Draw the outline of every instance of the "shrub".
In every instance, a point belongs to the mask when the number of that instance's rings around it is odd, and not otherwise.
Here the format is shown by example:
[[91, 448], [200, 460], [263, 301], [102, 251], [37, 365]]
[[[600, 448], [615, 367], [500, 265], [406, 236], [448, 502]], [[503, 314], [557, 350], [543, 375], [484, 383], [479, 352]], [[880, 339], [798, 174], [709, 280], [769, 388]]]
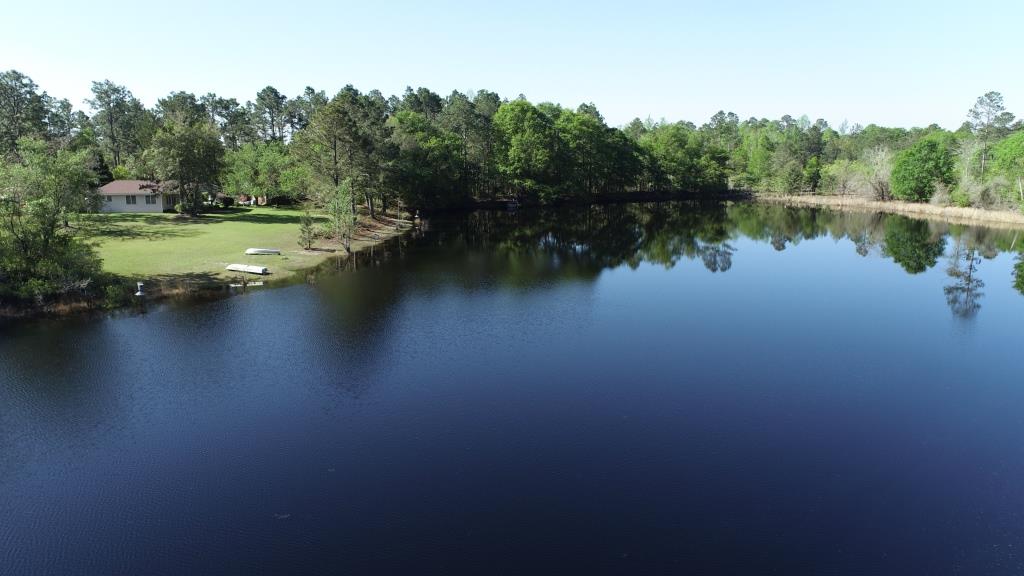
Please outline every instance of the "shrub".
[[866, 184], [865, 167], [845, 159], [841, 159], [831, 164], [827, 164], [821, 171], [821, 182], [820, 187], [822, 191], [828, 194], [845, 195], [857, 194], [862, 195], [871, 195], [870, 187]]
[[103, 293], [103, 306], [108, 309], [112, 309], [122, 306], [128, 301], [130, 292], [124, 285], [118, 283], [114, 283], [106, 286]]
[[116, 166], [111, 169], [111, 176], [116, 180], [124, 180], [132, 178], [132, 174], [130, 170], [125, 166]]
[[970, 194], [959, 188], [952, 191], [949, 195], [950, 202], [954, 205], [960, 207], [967, 207], [971, 206]]
[[303, 248], [307, 250], [311, 249], [313, 243], [316, 237], [316, 231], [313, 219], [309, 212], [305, 212], [300, 219], [300, 227], [298, 243]]
[[954, 166], [953, 157], [947, 139], [930, 137], [921, 140], [913, 146], [897, 154], [893, 162], [891, 182], [891, 190], [893, 197], [904, 200], [915, 201], [927, 201], [935, 193], [936, 183], [952, 184]]

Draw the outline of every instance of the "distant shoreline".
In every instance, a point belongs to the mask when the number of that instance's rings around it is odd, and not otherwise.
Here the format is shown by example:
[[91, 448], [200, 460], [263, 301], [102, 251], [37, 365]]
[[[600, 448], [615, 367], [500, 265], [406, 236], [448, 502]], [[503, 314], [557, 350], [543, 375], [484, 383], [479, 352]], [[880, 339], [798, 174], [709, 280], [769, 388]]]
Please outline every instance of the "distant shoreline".
[[864, 198], [849, 196], [819, 195], [786, 195], [759, 193], [753, 193], [752, 201], [800, 207], [821, 207], [847, 211], [870, 212], [880, 212], [933, 220], [938, 220], [957, 225], [974, 225], [1001, 228], [1024, 229], [1024, 213], [998, 210], [990, 210], [975, 208], [945, 207], [922, 203], [914, 203], [895, 200], [887, 201], [868, 200]]
[[[858, 197], [825, 195], [781, 195], [736, 190], [720, 194], [698, 193], [659, 193], [649, 192], [609, 195], [591, 199], [579, 199], [574, 203], [599, 204], [688, 201], [699, 201], [773, 204], [794, 207], [822, 208], [853, 212], [888, 213], [958, 225], [975, 226], [1016, 230], [1024, 230], [1024, 214], [1016, 212], [940, 206], [899, 201], [876, 201]], [[130, 305], [107, 308], [100, 299], [82, 299], [57, 302], [41, 307], [0, 306], [0, 321], [36, 318], [59, 317], [107, 312], [131, 307]], [[146, 303], [153, 304], [183, 297], [201, 297], [205, 294], [217, 298], [228, 294], [228, 284], [232, 278], [223, 274], [213, 282], [161, 281], [151, 278], [147, 278]], [[304, 272], [314, 270], [332, 258], [347, 258], [408, 232], [414, 228], [404, 226], [394, 229], [389, 226], [374, 228], [372, 236], [362, 238], [353, 244], [351, 253], [323, 251], [310, 267], [287, 272], [284, 278], [253, 278], [253, 281], [264, 281], [273, 286], [282, 286], [295, 282]], [[519, 204], [509, 201], [489, 201], [458, 208], [453, 211], [463, 211], [506, 209]], [[563, 200], [552, 206], [575, 204]], [[523, 207], [534, 207], [529, 203]]]

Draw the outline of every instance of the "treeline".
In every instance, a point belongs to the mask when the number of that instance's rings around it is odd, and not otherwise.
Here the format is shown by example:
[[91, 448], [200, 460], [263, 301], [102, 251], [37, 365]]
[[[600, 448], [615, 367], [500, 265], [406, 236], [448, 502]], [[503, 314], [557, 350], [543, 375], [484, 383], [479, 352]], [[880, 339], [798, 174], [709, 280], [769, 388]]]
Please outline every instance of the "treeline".
[[735, 189], [782, 193], [828, 193], [1007, 208], [1024, 203], [1024, 132], [995, 92], [980, 97], [961, 128], [952, 133], [937, 126], [913, 129], [828, 125], [824, 120], [740, 118], [721, 111], [704, 124], [634, 120], [624, 127], [610, 127], [595, 106], [585, 103], [574, 110], [550, 103], [533, 104], [522, 97], [507, 99], [488, 91], [440, 95], [423, 87], [392, 97], [347, 86], [332, 96], [311, 88], [291, 98], [269, 85], [245, 103], [213, 94], [170, 93], [149, 109], [126, 88], [108, 81], [94, 82], [84, 110], [40, 91], [31, 79], [13, 69], [0, 75], [0, 291], [22, 297], [58, 294], [81, 287], [84, 276], [77, 266], [65, 266], [56, 245], [75, 253], [88, 251], [73, 240], [75, 215], [96, 208], [95, 187], [113, 179], [151, 179], [181, 198], [178, 210], [194, 215], [229, 198], [258, 198], [263, 202], [307, 202], [330, 215], [331, 233], [346, 244], [360, 206], [372, 217], [398, 208], [427, 210], [497, 199], [544, 203], [636, 192], [717, 192]]
[[609, 127], [595, 106], [585, 103], [574, 110], [550, 103], [532, 104], [524, 98], [504, 99], [492, 92], [437, 94], [423, 87], [392, 97], [347, 86], [332, 97], [311, 88], [292, 98], [269, 86], [244, 103], [212, 94], [171, 93], [149, 110], [125, 87], [106, 81], [94, 83], [86, 112], [40, 91], [30, 79], [13, 70], [0, 74], [0, 152], [10, 161], [18, 161], [19, 137], [43, 138], [52, 148], [86, 152], [99, 183], [115, 178], [151, 179], [170, 183], [184, 199], [184, 211], [201, 211], [204, 199], [215, 194], [256, 196], [273, 200], [312, 200], [326, 206], [335, 189], [347, 182], [354, 200], [372, 212], [399, 202], [411, 207], [431, 209], [478, 200], [506, 199], [545, 202], [635, 191], [719, 191], [735, 189], [783, 193], [857, 194], [882, 199], [928, 200], [986, 207], [1011, 207], [1024, 200], [1024, 135], [996, 92], [981, 96], [955, 133], [935, 126], [910, 129], [860, 125], [832, 127], [825, 121], [790, 117], [740, 120], [736, 114], [720, 112], [703, 125], [635, 119], [623, 128]]

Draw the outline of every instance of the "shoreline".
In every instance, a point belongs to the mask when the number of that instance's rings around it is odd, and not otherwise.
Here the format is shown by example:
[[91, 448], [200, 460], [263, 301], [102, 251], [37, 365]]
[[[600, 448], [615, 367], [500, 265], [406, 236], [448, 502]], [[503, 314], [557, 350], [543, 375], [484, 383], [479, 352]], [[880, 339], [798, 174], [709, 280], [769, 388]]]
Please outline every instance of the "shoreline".
[[[318, 269], [331, 260], [347, 260], [416, 229], [415, 221], [382, 216], [375, 220], [360, 218], [358, 229], [352, 240], [351, 252], [347, 252], [340, 245], [327, 248], [314, 246], [312, 250], [297, 250], [312, 258], [308, 266], [265, 276], [220, 272], [212, 279], [198, 280], [187, 278], [165, 278], [149, 276], [130, 278], [120, 274], [112, 275], [117, 280], [111, 285], [135, 286], [136, 281], [143, 281], [145, 294], [144, 305], [154, 305], [177, 299], [200, 299], [229, 297], [246, 292], [247, 288], [236, 288], [231, 286], [243, 278], [250, 284], [260, 281], [265, 288], [283, 287], [302, 281], [308, 273]], [[55, 319], [117, 312], [140, 306], [138, 302], [128, 297], [114, 305], [100, 297], [89, 299], [54, 302], [41, 307], [24, 307], [7, 305], [0, 307], [0, 329], [6, 323], [28, 320]]]
[[901, 215], [919, 219], [939, 221], [955, 225], [978, 226], [1007, 229], [1024, 229], [1024, 213], [974, 208], [946, 207], [922, 203], [914, 203], [896, 200], [881, 201], [849, 196], [813, 195], [782, 195], [759, 193], [753, 193], [751, 197], [754, 202], [800, 207], [817, 207], [859, 212], [877, 212]]
[[[945, 207], [894, 200], [880, 201], [850, 196], [812, 195], [783, 195], [741, 191], [733, 191], [726, 194], [663, 194], [617, 195], [596, 203], [653, 202], [699, 200], [723, 202], [750, 202], [796, 207], [820, 208], [851, 212], [896, 214], [918, 219], [965, 226], [980, 226], [999, 229], [1024, 230], [1024, 213], [973, 208]], [[208, 279], [147, 277], [130, 278], [121, 274], [112, 275], [116, 280], [111, 286], [134, 287], [136, 281], [145, 282], [145, 303], [127, 295], [114, 302], [99, 297], [50, 303], [41, 307], [26, 307], [7, 305], [0, 307], [0, 328], [4, 323], [27, 320], [104, 314], [179, 299], [193, 299], [222, 298], [244, 293], [248, 289], [230, 286], [241, 282], [242, 276], [221, 271]], [[296, 269], [286, 269], [268, 276], [243, 276], [250, 282], [261, 282], [264, 288], [284, 287], [301, 281], [310, 273], [332, 260], [346, 260], [416, 229], [415, 221], [381, 216], [374, 220], [361, 218], [349, 254], [332, 242], [330, 246], [297, 251], [310, 258], [309, 265]], [[507, 209], [507, 202], [479, 202], [464, 211]]]
[[[357, 229], [351, 241], [351, 251], [346, 251], [339, 243], [336, 247], [333, 240], [329, 247], [319, 246], [316, 242], [311, 250], [301, 249], [281, 253], [285, 255], [290, 253], [301, 254], [311, 259], [301, 268], [280, 268], [278, 272], [271, 271], [269, 275], [257, 275], [220, 270], [211, 280], [199, 281], [187, 279], [166, 280], [150, 277], [148, 281], [143, 276], [142, 281], [147, 282], [147, 296], [150, 301], [186, 296], [192, 293], [228, 288], [235, 289], [238, 284], [249, 284], [260, 282], [266, 287], [276, 287], [289, 285], [299, 281], [310, 272], [319, 268], [330, 260], [347, 260], [367, 250], [379, 246], [416, 228], [412, 220], [396, 219], [389, 216], [378, 216], [376, 220], [371, 220], [366, 216], [359, 219]], [[264, 263], [273, 265], [273, 259], [267, 259]], [[151, 292], [149, 286], [154, 287]]]

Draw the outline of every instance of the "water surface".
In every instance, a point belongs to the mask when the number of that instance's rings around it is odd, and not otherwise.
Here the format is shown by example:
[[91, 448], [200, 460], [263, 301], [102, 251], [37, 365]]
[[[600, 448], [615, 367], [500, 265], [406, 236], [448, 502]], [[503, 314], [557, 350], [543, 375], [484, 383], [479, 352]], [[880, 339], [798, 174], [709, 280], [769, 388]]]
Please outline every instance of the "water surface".
[[1018, 574], [1024, 571], [1024, 390], [1020, 373], [1024, 281], [1018, 232], [942, 225], [893, 216], [745, 205], [655, 204], [468, 215], [431, 220], [422, 232], [376, 249], [339, 274], [326, 265], [303, 284], [205, 303], [160, 305], [101, 318], [21, 323], [0, 328], [0, 574], [346, 573], [351, 574], [801, 574]]

